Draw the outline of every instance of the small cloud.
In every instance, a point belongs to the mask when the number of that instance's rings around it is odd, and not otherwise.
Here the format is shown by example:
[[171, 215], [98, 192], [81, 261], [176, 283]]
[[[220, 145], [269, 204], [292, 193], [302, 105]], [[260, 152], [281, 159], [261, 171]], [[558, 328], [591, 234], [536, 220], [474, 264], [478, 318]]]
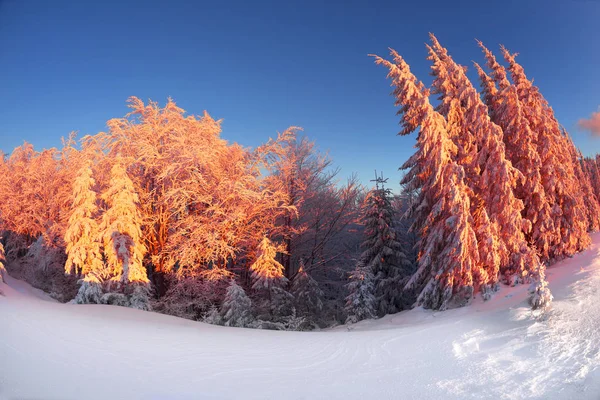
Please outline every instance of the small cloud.
[[593, 135], [591, 136], [600, 137], [600, 111], [592, 113], [590, 119], [581, 119], [578, 121], [578, 125], [581, 129], [589, 131]]

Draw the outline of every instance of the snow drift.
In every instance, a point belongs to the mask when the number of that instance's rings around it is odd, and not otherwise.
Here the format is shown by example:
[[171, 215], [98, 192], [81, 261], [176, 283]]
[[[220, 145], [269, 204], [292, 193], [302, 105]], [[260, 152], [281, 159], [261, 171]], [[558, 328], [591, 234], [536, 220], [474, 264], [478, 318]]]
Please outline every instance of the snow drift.
[[556, 300], [545, 314], [536, 314], [527, 307], [527, 286], [503, 287], [489, 302], [477, 301], [469, 307], [442, 312], [418, 309], [320, 332], [278, 332], [214, 326], [163, 315], [114, 306], [59, 304], [42, 292], [10, 277], [0, 286], [5, 295], [0, 297], [0, 399], [229, 399], [233, 398], [256, 399], [363, 399], [368, 398], [443, 399], [599, 399], [600, 392], [600, 234], [595, 234], [590, 249], [549, 269], [546, 273]]

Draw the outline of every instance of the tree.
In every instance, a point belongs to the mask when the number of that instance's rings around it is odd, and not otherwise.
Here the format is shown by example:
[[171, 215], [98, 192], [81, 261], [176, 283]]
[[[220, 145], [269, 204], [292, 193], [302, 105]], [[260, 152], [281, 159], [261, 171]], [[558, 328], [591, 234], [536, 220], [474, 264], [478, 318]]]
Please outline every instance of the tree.
[[269, 239], [265, 236], [258, 247], [256, 260], [251, 266], [253, 283], [252, 288], [262, 300], [258, 305], [259, 315], [259, 319], [271, 319], [280, 323], [282, 318], [295, 314], [295, 309], [293, 306], [293, 297], [285, 288], [288, 281], [283, 274], [284, 268], [276, 259], [277, 249]]
[[404, 301], [402, 289], [403, 281], [409, 274], [411, 266], [404, 252], [393, 225], [394, 213], [391, 202], [391, 190], [384, 188], [382, 180], [377, 180], [377, 187], [369, 191], [364, 202], [362, 219], [365, 226], [364, 240], [361, 246], [363, 250], [359, 260], [360, 265], [371, 270], [374, 276], [374, 294], [376, 298], [376, 308], [378, 316], [398, 312], [404, 308]]
[[225, 326], [242, 327], [246, 327], [252, 320], [251, 308], [252, 304], [251, 300], [246, 294], [243, 288], [236, 283], [234, 279], [232, 279], [227, 289], [224, 301], [221, 310], [222, 320]]
[[[14, 150], [6, 162], [2, 161], [3, 176], [0, 177], [0, 189], [11, 201], [1, 202], [0, 207], [4, 228], [11, 231], [24, 238], [24, 243], [27, 247], [40, 236], [44, 236], [44, 242], [51, 247], [63, 246], [62, 240], [67, 222], [63, 210], [70, 206], [71, 186], [74, 174], [77, 169], [72, 166], [78, 161], [77, 152], [73, 147], [73, 134], [65, 142], [64, 148], [60, 151], [55, 148], [47, 149], [40, 152], [35, 151], [31, 144], [25, 143]], [[11, 252], [16, 249], [6, 249]]]
[[346, 298], [346, 303], [345, 308], [347, 315], [346, 323], [355, 323], [364, 319], [371, 319], [376, 317], [375, 305], [376, 300], [373, 294], [374, 289], [372, 272], [367, 268], [357, 266], [351, 274], [348, 286], [349, 295]]
[[571, 255], [587, 247], [591, 240], [586, 232], [588, 223], [584, 210], [583, 195], [580, 183], [576, 181], [572, 158], [569, 151], [564, 151], [573, 145], [569, 138], [564, 136], [551, 108], [536, 86], [527, 77], [522, 66], [515, 61], [516, 54], [511, 54], [506, 48], [502, 47], [503, 56], [509, 65], [508, 69], [519, 98], [523, 107], [523, 111], [531, 129], [535, 132], [537, 139], [538, 152], [542, 157], [542, 181], [547, 195], [553, 198], [553, 210], [554, 226], [560, 240], [552, 243], [549, 252], [550, 257], [556, 259]]
[[358, 209], [356, 200], [360, 191], [360, 187], [355, 177], [350, 178], [344, 186], [337, 180], [339, 169], [331, 168], [331, 159], [325, 154], [320, 153], [313, 142], [304, 137], [298, 138], [298, 128], [290, 128], [278, 137], [279, 146], [274, 146], [268, 158], [269, 175], [266, 179], [267, 187], [273, 191], [286, 194], [284, 213], [275, 222], [274, 236], [282, 239], [283, 246], [281, 256], [285, 276], [290, 279], [294, 276], [303, 260], [305, 269], [325, 275], [324, 267], [339, 264], [343, 255], [344, 231], [356, 218]]
[[6, 261], [4, 248], [2, 242], [0, 242], [0, 283], [4, 282], [6, 273], [5, 265], [4, 265]]
[[[598, 231], [600, 227], [600, 205], [594, 191], [590, 173], [588, 171], [584, 162], [584, 159], [581, 153], [575, 146], [570, 139], [569, 142], [568, 150], [572, 158], [575, 174], [575, 178], [580, 184], [583, 194], [583, 202], [585, 206], [585, 212], [588, 224], [587, 231]], [[568, 137], [566, 132], [563, 134]]]
[[298, 138], [298, 128], [292, 127], [287, 130], [278, 138], [280, 143], [268, 156], [271, 172], [266, 181], [269, 187], [286, 194], [286, 209], [281, 221], [278, 221], [278, 230], [283, 240], [285, 251], [281, 253], [284, 267], [284, 275], [289, 279], [293, 274], [292, 261], [296, 237], [307, 229], [307, 222], [299, 217], [304, 215], [304, 204], [316, 195], [315, 186], [320, 177], [331, 164], [331, 160], [317, 153], [314, 142], [309, 141], [306, 137]]
[[226, 268], [234, 264], [247, 267], [252, 263], [254, 250], [262, 239], [262, 232], [272, 229], [275, 220], [284, 212], [285, 194], [267, 187], [262, 173], [268, 169], [266, 158], [278, 145], [275, 140], [252, 151], [236, 144], [229, 144], [220, 137], [222, 121], [213, 119], [207, 112], [200, 116], [188, 115], [170, 99], [164, 108], [153, 102], [146, 104], [134, 96], [128, 101], [132, 111], [125, 117], [108, 121], [109, 131], [93, 139], [110, 159], [120, 156], [129, 160], [128, 172], [140, 200], [139, 204], [142, 238], [148, 252], [145, 264], [160, 295], [168, 291], [166, 274], [186, 271], [186, 276], [199, 276], [203, 271], [215, 267]]
[[302, 260], [300, 263], [300, 267], [292, 282], [291, 294], [294, 296], [296, 308], [299, 312], [299, 316], [313, 320], [317, 318], [319, 313], [323, 310], [323, 304], [322, 300], [324, 293], [319, 287], [318, 283], [306, 272]]
[[277, 249], [265, 235], [258, 248], [258, 255], [255, 261], [251, 266], [253, 283], [252, 288], [256, 290], [270, 289], [275, 286], [281, 286], [288, 281], [283, 274], [283, 267], [276, 259]]
[[80, 286], [76, 295], [72, 302], [76, 304], [101, 304], [103, 295], [102, 283], [101, 279], [94, 274], [90, 273], [83, 278], [83, 279], [79, 281]]
[[419, 190], [419, 198], [409, 210], [409, 214], [415, 218], [412, 228], [419, 232], [421, 238], [417, 272], [410, 279], [404, 288], [418, 292], [417, 303], [427, 308], [444, 309], [450, 306], [463, 304], [469, 301], [473, 293], [472, 271], [479, 259], [477, 245], [470, 208], [469, 190], [464, 182], [465, 178], [464, 169], [453, 160], [457, 153], [457, 148], [448, 134], [444, 117], [434, 110], [428, 99], [428, 92], [410, 71], [409, 65], [392, 49], [393, 63], [376, 56], [376, 63], [386, 66], [389, 70], [388, 76], [392, 81], [397, 107], [399, 105], [403, 129], [400, 134], [407, 134], [419, 127], [417, 150], [401, 168], [409, 170], [403, 180], [409, 190]]
[[[483, 130], [489, 127], [474, 122], [486, 119], [485, 110], [479, 104], [465, 75], [466, 68], [455, 63], [433, 35], [430, 36], [434, 46], [427, 46], [429, 53], [428, 59], [432, 61], [431, 73], [435, 78], [433, 85], [433, 93], [439, 94], [440, 105], [435, 109], [446, 117], [448, 135], [458, 148], [454, 159], [458, 165], [463, 167], [465, 174], [465, 183], [472, 192], [469, 196], [470, 200], [470, 211], [473, 218], [474, 229], [478, 245], [479, 260], [472, 272], [475, 291], [481, 291], [485, 300], [489, 298], [493, 290], [497, 287], [498, 277], [503, 255], [506, 260], [506, 247], [502, 245], [498, 237], [498, 222], [489, 220], [489, 197], [485, 192], [486, 187], [481, 185], [482, 173], [488, 173], [492, 169], [486, 165], [489, 160], [502, 161], [501, 166], [511, 172], [504, 159], [503, 150], [497, 143], [498, 138]], [[496, 152], [494, 158], [487, 157], [490, 149]]]
[[[525, 114], [515, 86], [511, 84], [507, 78], [505, 68], [497, 62], [494, 56], [482, 43], [478, 42], [485, 55], [488, 67], [492, 70], [492, 79], [488, 77], [479, 65], [475, 63], [485, 89], [487, 104], [492, 121], [501, 127], [503, 131], [507, 158], [511, 161], [512, 165], [520, 171], [523, 177], [517, 184], [515, 191], [515, 196], [523, 201], [524, 205], [523, 215], [531, 224], [531, 230], [524, 232], [529, 243], [534, 246], [543, 260], [548, 260], [550, 247], [558, 239], [552, 216], [552, 203], [554, 199], [547, 197], [542, 181], [541, 171], [543, 164], [536, 144], [537, 139], [535, 134], [530, 127], [529, 121], [525, 118]], [[495, 82], [500, 90], [495, 90], [491, 86]]]
[[544, 309], [548, 307], [552, 301], [553, 297], [548, 287], [548, 283], [545, 278], [545, 267], [543, 264], [538, 267], [538, 273], [536, 277], [533, 281], [530, 287], [530, 292], [529, 303], [534, 310], [539, 309]]
[[218, 310], [218, 309], [215, 305], [211, 305], [208, 312], [203, 316], [202, 322], [215, 325], [221, 325], [223, 324], [222, 317]]
[[98, 225], [95, 218], [97, 213], [96, 194], [92, 189], [95, 183], [92, 174], [91, 166], [88, 162], [79, 172], [73, 184], [72, 201], [72, 208], [64, 238], [66, 245], [67, 261], [65, 265], [66, 274], [81, 273], [84, 277], [91, 273], [98, 277], [102, 277], [104, 267], [100, 247]]
[[[478, 197], [484, 204], [490, 221], [495, 224], [500, 244], [499, 249], [500, 272], [513, 282], [527, 280], [540, 263], [535, 250], [529, 247], [523, 232], [531, 231], [531, 223], [522, 217], [523, 202], [515, 197], [514, 190], [518, 182], [524, 179], [521, 173], [513, 167], [506, 157], [502, 129], [490, 120], [488, 110], [481, 98], [465, 74], [464, 68], [458, 66], [444, 48], [440, 45], [435, 36], [431, 34], [430, 56], [438, 59], [451, 73], [456, 74], [456, 80], [461, 101], [465, 103], [464, 118], [465, 125], [460, 132], [471, 129], [479, 147], [478, 157], [481, 174], [474, 189]], [[492, 282], [481, 282], [484, 287], [495, 284], [497, 277], [488, 273]], [[488, 239], [484, 243], [492, 243]]]
[[117, 159], [111, 170], [111, 186], [103, 193], [102, 198], [109, 207], [104, 213], [100, 229], [102, 236], [106, 260], [112, 280], [128, 283], [146, 284], [149, 282], [142, 262], [146, 249], [142, 241], [140, 214], [138, 208], [139, 201], [131, 180], [128, 176], [123, 164], [124, 160]]

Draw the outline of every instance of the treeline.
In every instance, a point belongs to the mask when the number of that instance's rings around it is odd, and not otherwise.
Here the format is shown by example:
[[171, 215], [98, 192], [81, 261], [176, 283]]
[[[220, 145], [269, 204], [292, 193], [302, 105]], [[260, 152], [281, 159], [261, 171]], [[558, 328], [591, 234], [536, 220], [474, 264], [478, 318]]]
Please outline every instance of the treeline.
[[[598, 230], [600, 215], [597, 187], [598, 166], [595, 159], [584, 159], [556, 118], [552, 109], [510, 52], [502, 46], [505, 68], [480, 41], [489, 72], [474, 62], [481, 82], [481, 95], [467, 77], [466, 68], [457, 64], [432, 33], [427, 47], [434, 82], [429, 89], [411, 73], [409, 65], [396, 51], [391, 50], [392, 62], [375, 55], [375, 62], [386, 67], [401, 118], [401, 136], [418, 130], [416, 153], [402, 166], [407, 172], [402, 182], [406, 190], [415, 196], [408, 213], [414, 220], [412, 228], [420, 237], [417, 270], [403, 287], [416, 292], [417, 304], [436, 309], [465, 305], [478, 292], [488, 299], [502, 280], [507, 284], [532, 283], [530, 302], [534, 308], [545, 306], [552, 298], [545, 281], [545, 264], [570, 256], [591, 244], [588, 232]], [[430, 94], [438, 95], [439, 104], [434, 107], [430, 100]]]
[[[356, 225], [363, 190], [354, 177], [342, 183], [329, 158], [315, 149], [314, 143], [299, 135], [299, 128], [292, 127], [255, 149], [229, 143], [220, 137], [220, 123], [206, 114], [200, 117], [187, 115], [170, 100], [163, 109], [155, 103], [145, 104], [137, 98], [130, 98], [131, 112], [124, 118], [109, 120], [107, 132], [85, 137], [76, 143], [74, 137], [68, 139], [61, 150], [53, 149], [36, 152], [29, 143], [17, 148], [7, 157], [0, 157], [1, 222], [9, 270], [65, 301], [116, 304], [156, 310], [193, 319], [203, 319], [215, 307], [221, 309], [234, 281], [246, 292], [254, 303], [252, 313], [267, 327], [301, 320], [308, 326], [330, 324], [343, 319], [346, 273], [358, 248], [360, 227]], [[319, 296], [318, 309], [309, 316], [303, 299], [314, 289]]]
[[[0, 159], [0, 225], [8, 270], [64, 302], [117, 304], [226, 325], [279, 329], [310, 329], [381, 316], [418, 305], [439, 310], [468, 304], [478, 292], [488, 300], [501, 284], [531, 283], [531, 306], [544, 308], [552, 298], [545, 281], [545, 266], [586, 248], [591, 243], [588, 233], [600, 227], [600, 179], [598, 159], [582, 157], [546, 101], [511, 53], [502, 47], [506, 68], [481, 43], [489, 73], [475, 63], [482, 84], [479, 92], [468, 78], [464, 67], [456, 63], [432, 34], [428, 47], [434, 81], [430, 89], [417, 79], [401, 56], [392, 50], [392, 62], [375, 56], [376, 63], [388, 68], [404, 135], [417, 132], [417, 152], [403, 164], [402, 195], [394, 196], [381, 179], [368, 193], [353, 179], [341, 183], [330, 159], [293, 126], [254, 150], [222, 140], [220, 123], [209, 115], [189, 116], [170, 99], [164, 108], [131, 97], [129, 115], [108, 121], [108, 131], [77, 140], [71, 135], [60, 149], [36, 151], [27, 143]], [[439, 97], [436, 106], [430, 100], [431, 94]]]

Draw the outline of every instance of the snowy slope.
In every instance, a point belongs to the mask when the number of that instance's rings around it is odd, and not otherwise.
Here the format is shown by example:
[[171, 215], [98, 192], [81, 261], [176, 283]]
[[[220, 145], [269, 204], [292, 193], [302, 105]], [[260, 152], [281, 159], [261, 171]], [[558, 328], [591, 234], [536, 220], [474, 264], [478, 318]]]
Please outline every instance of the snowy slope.
[[219, 327], [152, 313], [110, 306], [60, 304], [22, 282], [12, 279], [0, 287], [6, 296], [0, 296], [0, 399], [392, 399], [575, 399], [600, 399], [600, 297], [600, 235], [595, 235], [592, 249], [548, 269], [548, 278], [556, 300], [544, 319], [534, 318], [525, 303], [526, 287], [504, 288], [490, 302], [477, 301], [470, 307], [438, 313], [417, 309], [372, 321], [364, 321], [351, 327], [341, 326], [325, 332], [281, 332]]

